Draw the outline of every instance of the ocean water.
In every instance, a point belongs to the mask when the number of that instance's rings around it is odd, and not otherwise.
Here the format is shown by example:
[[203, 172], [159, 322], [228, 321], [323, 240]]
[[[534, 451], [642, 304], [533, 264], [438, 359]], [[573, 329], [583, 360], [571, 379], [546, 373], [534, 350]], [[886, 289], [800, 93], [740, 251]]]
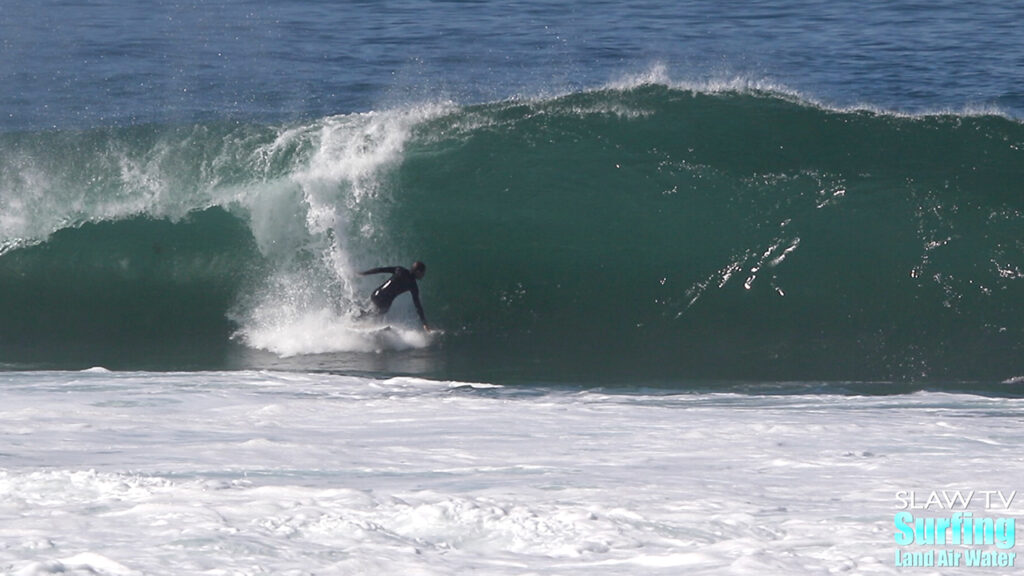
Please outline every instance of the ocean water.
[[[1020, 433], [1024, 349], [1024, 8], [1014, 3], [892, 2], [440, 2], [111, 2], [13, 2], [0, 6], [0, 569], [15, 574], [355, 574], [1004, 573], [1017, 567], [1013, 526], [1022, 511]], [[425, 260], [421, 296], [433, 332], [423, 333], [406, 295], [395, 302], [385, 331], [359, 317], [376, 282], [358, 270]]]

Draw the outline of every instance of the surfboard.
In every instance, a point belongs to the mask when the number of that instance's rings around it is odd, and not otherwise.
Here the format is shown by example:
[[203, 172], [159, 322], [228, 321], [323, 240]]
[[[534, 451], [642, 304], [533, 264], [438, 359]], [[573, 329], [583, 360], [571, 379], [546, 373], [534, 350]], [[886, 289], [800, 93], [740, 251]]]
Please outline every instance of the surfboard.
[[391, 324], [382, 324], [374, 322], [366, 323], [360, 322], [348, 327], [349, 334], [355, 336], [371, 348], [377, 351], [392, 350], [406, 350], [412, 348], [424, 348], [430, 346], [439, 334], [437, 331], [425, 332], [421, 329]]
[[403, 348], [407, 346], [404, 341], [402, 331], [399, 330], [388, 324], [389, 325], [371, 325], [355, 330], [363, 336], [366, 340], [374, 343], [373, 345], [381, 349], [390, 349]]

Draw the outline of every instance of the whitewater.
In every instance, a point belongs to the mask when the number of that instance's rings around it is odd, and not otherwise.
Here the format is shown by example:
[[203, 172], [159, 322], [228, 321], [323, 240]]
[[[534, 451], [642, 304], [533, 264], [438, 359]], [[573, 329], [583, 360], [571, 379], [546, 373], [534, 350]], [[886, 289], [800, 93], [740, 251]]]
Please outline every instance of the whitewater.
[[[880, 396], [796, 394], [675, 393], [562, 388], [526, 389], [483, 384], [274, 372], [112, 373], [97, 369], [74, 373], [24, 372], [1, 375], [5, 401], [0, 411], [3, 470], [0, 474], [0, 568], [11, 574], [453, 574], [474, 571], [490, 574], [897, 574], [894, 518], [911, 490], [922, 503], [932, 490], [1012, 491], [1020, 488], [1024, 465], [1019, 453], [1021, 400], [938, 393]], [[976, 516], [1022, 517], [1017, 499], [1008, 510], [986, 510], [980, 495], [971, 506]], [[1003, 573], [974, 567], [970, 573]]]

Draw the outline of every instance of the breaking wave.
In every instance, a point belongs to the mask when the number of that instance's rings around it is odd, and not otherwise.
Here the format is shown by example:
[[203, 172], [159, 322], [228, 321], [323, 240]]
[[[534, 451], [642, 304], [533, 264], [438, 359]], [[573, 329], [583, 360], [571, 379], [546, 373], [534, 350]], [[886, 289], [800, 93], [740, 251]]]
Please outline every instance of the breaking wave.
[[[448, 103], [319, 119], [281, 127], [231, 123], [1, 134], [0, 141], [0, 361], [52, 357], [73, 346], [195, 350], [232, 342], [284, 356], [431, 348], [450, 371], [578, 378], [612, 375], [705, 379], [1004, 380], [1024, 374], [1024, 193], [1024, 124], [989, 111], [908, 116], [873, 110], [835, 110], [774, 87], [752, 85], [676, 86], [656, 78], [639, 78], [606, 88], [545, 98], [459, 106]], [[421, 286], [428, 318], [446, 333], [433, 339], [416, 333], [409, 306], [400, 306], [391, 320], [402, 335], [383, 342], [354, 319], [372, 287], [358, 269], [426, 260], [431, 271]]]

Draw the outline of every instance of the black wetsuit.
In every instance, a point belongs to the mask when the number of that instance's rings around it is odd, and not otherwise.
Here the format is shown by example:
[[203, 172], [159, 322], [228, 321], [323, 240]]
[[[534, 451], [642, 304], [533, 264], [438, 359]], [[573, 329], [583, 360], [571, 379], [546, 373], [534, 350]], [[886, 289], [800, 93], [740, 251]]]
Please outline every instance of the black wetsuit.
[[411, 271], [401, 266], [376, 268], [360, 273], [364, 275], [386, 273], [393, 274], [390, 278], [376, 289], [371, 296], [371, 300], [375, 307], [378, 314], [384, 314], [389, 310], [395, 298], [406, 291], [410, 292], [414, 305], [423, 324], [427, 324], [419, 297], [418, 285], [415, 277]]

